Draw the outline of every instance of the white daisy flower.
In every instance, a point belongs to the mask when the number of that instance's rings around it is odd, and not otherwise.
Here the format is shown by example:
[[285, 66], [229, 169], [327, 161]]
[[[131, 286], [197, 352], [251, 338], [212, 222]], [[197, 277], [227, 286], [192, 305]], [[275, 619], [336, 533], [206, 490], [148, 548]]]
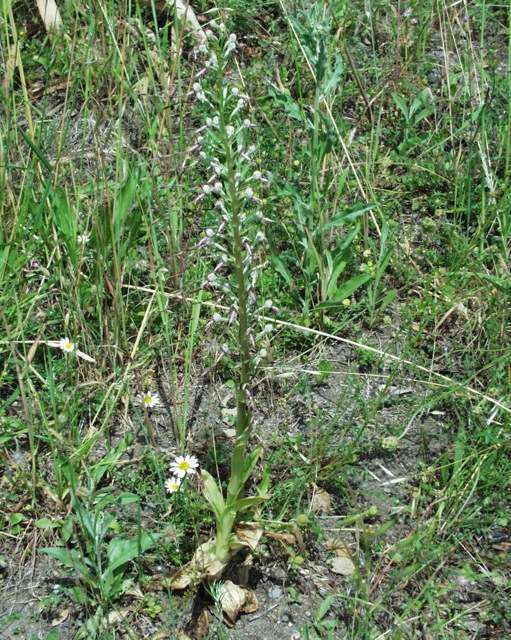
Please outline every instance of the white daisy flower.
[[152, 408], [160, 404], [160, 400], [157, 394], [153, 394], [150, 392], [144, 392], [146, 393], [136, 395], [136, 401], [143, 406], [148, 408]]
[[77, 236], [77, 244], [79, 245], [83, 245], [88, 243], [90, 239], [88, 234], [82, 234]]
[[59, 348], [66, 352], [73, 352], [75, 349], [75, 344], [70, 341], [66, 336], [65, 338], [61, 339], [59, 343]]
[[166, 480], [165, 485], [166, 488], [169, 493], [174, 493], [178, 491], [180, 487], [181, 483], [181, 478], [177, 476], [172, 477]]
[[198, 459], [194, 456], [177, 456], [173, 462], [170, 467], [170, 473], [174, 475], [179, 478], [183, 478], [187, 474], [194, 474], [199, 466]]

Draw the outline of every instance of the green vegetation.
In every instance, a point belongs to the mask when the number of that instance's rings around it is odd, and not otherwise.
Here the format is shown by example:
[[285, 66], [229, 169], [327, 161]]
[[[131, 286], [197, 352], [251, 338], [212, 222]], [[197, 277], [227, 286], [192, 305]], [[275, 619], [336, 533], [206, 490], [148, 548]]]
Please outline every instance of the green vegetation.
[[[206, 637], [232, 637], [223, 589], [245, 571], [250, 586], [279, 566], [286, 578], [275, 578], [290, 611], [311, 610], [295, 624], [300, 638], [469, 638], [509, 635], [511, 519], [511, 354], [511, 83], [511, 5], [382, 2], [238, 0], [215, 5], [205, 0], [192, 4], [204, 33], [175, 16], [174, 2], [61, 2], [62, 28], [48, 32], [35, 7], [23, 0], [4, 0], [0, 14], [0, 473], [0, 585], [8, 585], [6, 609], [0, 608], [0, 635], [57, 638], [147, 637], [151, 628], [177, 638], [188, 621]], [[13, 594], [29, 580], [38, 585], [39, 617], [19, 606]], [[193, 598], [209, 606], [209, 628], [191, 612]], [[65, 631], [52, 623], [61, 611], [72, 612]], [[175, 592], [173, 580], [185, 579], [187, 589]], [[305, 603], [304, 578], [314, 593]]]

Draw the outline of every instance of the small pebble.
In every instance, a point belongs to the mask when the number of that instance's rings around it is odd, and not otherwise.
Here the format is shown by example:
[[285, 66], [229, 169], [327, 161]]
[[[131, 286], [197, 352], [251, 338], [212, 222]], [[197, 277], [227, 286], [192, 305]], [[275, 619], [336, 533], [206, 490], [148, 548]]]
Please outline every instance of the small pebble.
[[275, 587], [271, 589], [270, 590], [268, 594], [271, 599], [278, 599], [282, 597], [283, 593], [282, 588], [281, 590], [279, 587]]

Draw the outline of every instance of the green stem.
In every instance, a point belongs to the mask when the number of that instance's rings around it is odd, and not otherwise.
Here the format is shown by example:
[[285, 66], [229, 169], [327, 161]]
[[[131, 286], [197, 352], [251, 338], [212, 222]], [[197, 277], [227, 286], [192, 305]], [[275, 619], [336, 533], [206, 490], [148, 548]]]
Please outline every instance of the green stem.
[[227, 560], [230, 548], [232, 530], [234, 523], [236, 514], [232, 512], [228, 514], [224, 513], [221, 519], [217, 520], [216, 525], [216, 533], [215, 556], [221, 563], [225, 563]]
[[[227, 171], [227, 187], [229, 191], [231, 220], [233, 239], [234, 263], [237, 287], [239, 331], [238, 336], [238, 344], [241, 360], [241, 368], [236, 391], [236, 442], [231, 459], [231, 476], [227, 492], [227, 504], [235, 501], [243, 487], [243, 482], [242, 478], [246, 446], [248, 441], [251, 419], [247, 403], [247, 392], [250, 378], [249, 347], [248, 329], [249, 329], [246, 285], [243, 270], [243, 250], [242, 237], [240, 231], [241, 224], [240, 219], [241, 207], [235, 179], [235, 168], [231, 143], [226, 128], [224, 108], [224, 91], [223, 68], [219, 63], [218, 76], [219, 116], [220, 130], [224, 148]], [[232, 517], [231, 529], [234, 520]]]

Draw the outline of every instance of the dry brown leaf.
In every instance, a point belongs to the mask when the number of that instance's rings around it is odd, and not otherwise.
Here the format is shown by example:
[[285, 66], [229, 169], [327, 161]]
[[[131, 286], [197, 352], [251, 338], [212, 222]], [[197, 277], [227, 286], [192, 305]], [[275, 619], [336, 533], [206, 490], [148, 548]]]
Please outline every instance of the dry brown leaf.
[[265, 537], [283, 542], [284, 544], [293, 545], [296, 543], [296, 538], [293, 534], [287, 533], [278, 533], [266, 531], [264, 533]]
[[241, 586], [247, 586], [249, 582], [250, 578], [250, 573], [253, 566], [253, 557], [251, 553], [248, 553], [244, 559], [243, 562], [234, 564], [234, 566], [230, 569], [229, 576], [232, 580], [232, 581]]
[[39, 343], [41, 339], [46, 326], [46, 324], [44, 324], [41, 330], [37, 336], [27, 352], [26, 358], [26, 362], [27, 366], [30, 365], [34, 357]]
[[55, 0], [37, 0], [37, 4], [41, 17], [42, 18], [48, 33], [54, 33], [60, 30], [62, 23], [62, 19]]
[[259, 543], [261, 537], [263, 533], [263, 529], [256, 523], [248, 522], [240, 523], [234, 527], [234, 532], [240, 543], [254, 551], [255, 551]]
[[[206, 608], [202, 608], [198, 614], [193, 616], [192, 619], [187, 626], [187, 631], [195, 638], [200, 639], [204, 638], [209, 637], [210, 625], [210, 614]], [[189, 636], [184, 636], [183, 640], [188, 637]]]
[[152, 636], [151, 640], [192, 640], [183, 630], [178, 629], [175, 633], [173, 631], [171, 636], [168, 632], [159, 632], [154, 636]]
[[344, 541], [337, 538], [331, 538], [326, 540], [326, 545], [327, 549], [332, 550], [337, 557], [352, 557], [351, 551], [348, 545]]
[[331, 571], [339, 575], [348, 576], [354, 573], [356, 568], [353, 562], [349, 557], [344, 556], [342, 557], [336, 557], [328, 561], [331, 566]]
[[202, 581], [209, 582], [216, 580], [220, 578], [227, 564], [236, 552], [233, 550], [228, 556], [225, 563], [221, 563], [216, 557], [214, 553], [214, 541], [208, 541], [199, 547], [191, 561], [167, 579], [165, 581], [165, 585], [175, 590], [183, 590]]
[[239, 523], [234, 529], [234, 533], [239, 544], [235, 548], [231, 549], [224, 564], [216, 558], [214, 551], [215, 547], [215, 541], [211, 540], [200, 546], [190, 562], [164, 581], [165, 586], [175, 590], [183, 590], [203, 581], [207, 583], [220, 579], [226, 566], [241, 548], [255, 550], [263, 533], [261, 527], [255, 523]]
[[227, 625], [232, 627], [240, 613], [252, 613], [258, 610], [259, 606], [254, 592], [246, 588], [236, 585], [228, 579], [222, 586], [220, 590], [220, 601], [224, 614], [224, 618]]
[[9, 49], [6, 60], [4, 68], [4, 79], [2, 82], [2, 88], [5, 92], [9, 89], [15, 70], [19, 63], [19, 46], [16, 41]]
[[189, 3], [182, 0], [165, 0], [168, 7], [170, 7], [173, 11], [174, 7], [179, 20], [184, 18], [187, 26], [196, 40], [201, 43], [207, 43], [207, 38], [205, 33], [200, 25], [194, 12]]
[[330, 514], [332, 511], [331, 498], [329, 494], [314, 483], [312, 483], [314, 490], [314, 494], [311, 503], [311, 511], [314, 513], [319, 513]]
[[104, 615], [103, 621], [109, 625], [107, 626], [109, 626], [113, 625], [122, 621], [123, 617], [120, 611], [110, 611], [105, 617]]
[[51, 626], [53, 627], [57, 626], [61, 624], [68, 618], [69, 614], [69, 609], [64, 609], [59, 611], [57, 616], [51, 621]]
[[162, 591], [166, 589], [165, 578], [162, 574], [151, 576], [149, 583], [144, 586], [145, 590], [149, 592], [155, 592]]

